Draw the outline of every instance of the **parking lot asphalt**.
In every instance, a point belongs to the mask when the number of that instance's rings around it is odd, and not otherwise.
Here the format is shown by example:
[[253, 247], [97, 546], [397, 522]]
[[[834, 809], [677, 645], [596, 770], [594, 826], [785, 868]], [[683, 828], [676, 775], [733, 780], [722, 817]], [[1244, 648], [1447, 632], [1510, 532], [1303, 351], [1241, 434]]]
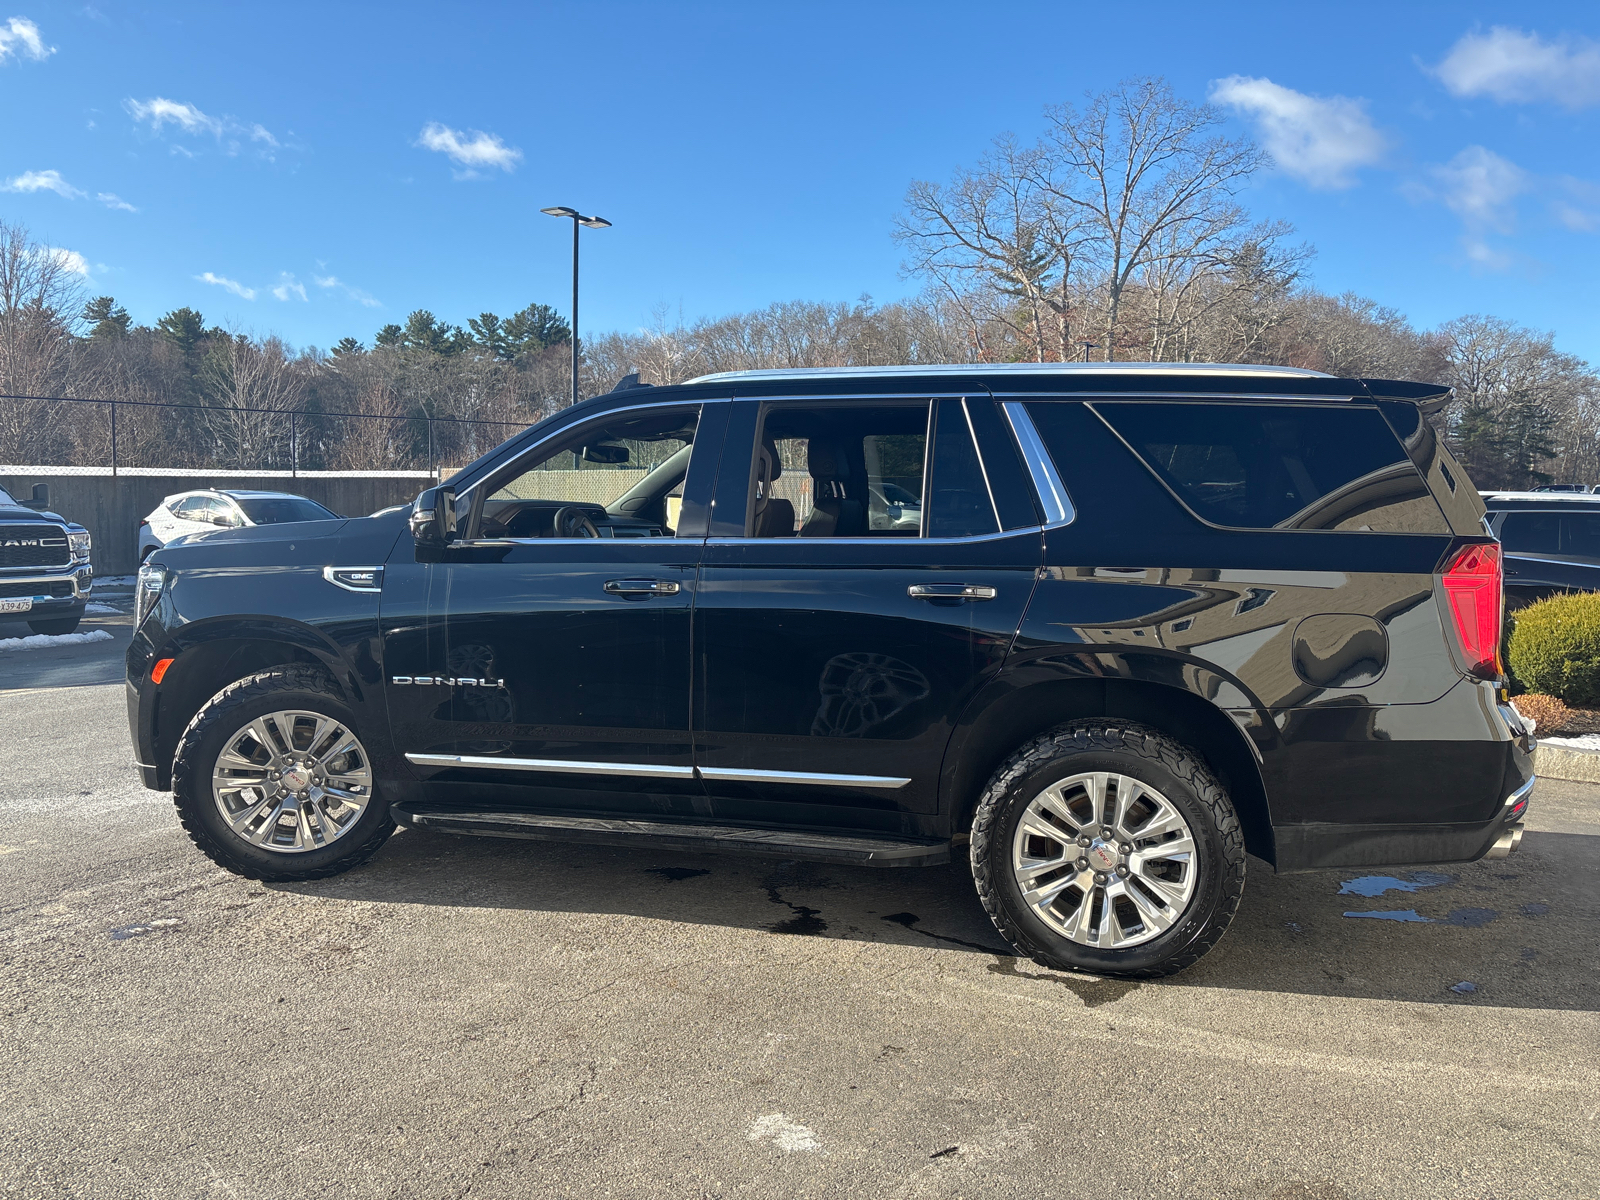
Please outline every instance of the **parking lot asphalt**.
[[1522, 850], [1507, 860], [1433, 869], [1276, 875], [1254, 860], [1240, 917], [1217, 950], [1184, 975], [1141, 985], [1054, 973], [1009, 955], [955, 866], [901, 872], [400, 832], [367, 868], [314, 885], [258, 885], [216, 869], [187, 842], [167, 797], [140, 789], [131, 766], [121, 685], [59, 686], [98, 665], [116, 677], [126, 622], [111, 643], [0, 656], [0, 1015], [0, 1194], [32, 1197], [1215, 1197], [1242, 1200], [1600, 1196], [1600, 787], [1540, 781]]

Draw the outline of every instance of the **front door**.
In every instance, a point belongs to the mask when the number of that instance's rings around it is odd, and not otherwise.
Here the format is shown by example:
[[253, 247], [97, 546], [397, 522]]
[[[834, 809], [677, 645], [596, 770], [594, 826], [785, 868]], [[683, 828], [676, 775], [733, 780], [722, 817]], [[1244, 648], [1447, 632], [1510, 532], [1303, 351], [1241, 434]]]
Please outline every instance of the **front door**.
[[[717, 521], [706, 547], [696, 607], [696, 760], [717, 813], [733, 818], [893, 828], [900, 812], [935, 812], [940, 763], [952, 729], [967, 701], [1000, 668], [1025, 609], [1041, 559], [1041, 537], [1032, 502], [1013, 489], [1016, 462], [985, 464], [974, 444], [973, 429], [997, 420], [991, 399], [735, 402], [717, 488]], [[1008, 470], [997, 495], [989, 476]], [[744, 514], [742, 529], [726, 525], [734, 512]]]
[[457, 497], [462, 539], [423, 570], [432, 574], [426, 603], [431, 637], [398, 644], [422, 647], [429, 661], [385, 662], [399, 747], [440, 799], [487, 799], [520, 806], [704, 809], [703, 790], [694, 777], [689, 725], [691, 613], [704, 530], [704, 511], [726, 404], [628, 409], [557, 434]]

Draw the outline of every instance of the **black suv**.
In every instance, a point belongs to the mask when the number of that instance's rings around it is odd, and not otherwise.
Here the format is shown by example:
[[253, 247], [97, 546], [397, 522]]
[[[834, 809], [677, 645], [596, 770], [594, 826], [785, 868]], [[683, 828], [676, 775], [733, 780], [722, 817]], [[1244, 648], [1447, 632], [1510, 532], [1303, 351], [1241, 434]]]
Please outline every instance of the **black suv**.
[[1502, 542], [1507, 605], [1513, 610], [1557, 593], [1600, 590], [1600, 495], [1536, 491], [1532, 492], [1482, 492], [1487, 510], [1487, 527]]
[[1532, 787], [1531, 742], [1500, 690], [1501, 565], [1479, 497], [1424, 418], [1449, 395], [1439, 387], [1270, 368], [1121, 364], [776, 371], [715, 375], [672, 387], [620, 386], [518, 434], [405, 509], [358, 519], [208, 533], [154, 553], [138, 581], [138, 630], [127, 656], [131, 728], [146, 786], [172, 790], [185, 827], [213, 860], [249, 878], [303, 881], [365, 862], [398, 825], [446, 832], [716, 850], [889, 867], [969, 857], [979, 894], [1002, 934], [1040, 964], [1127, 976], [1163, 975], [1196, 961], [1222, 935], [1242, 896], [1247, 852], [1280, 870], [1470, 860], [1512, 851]]

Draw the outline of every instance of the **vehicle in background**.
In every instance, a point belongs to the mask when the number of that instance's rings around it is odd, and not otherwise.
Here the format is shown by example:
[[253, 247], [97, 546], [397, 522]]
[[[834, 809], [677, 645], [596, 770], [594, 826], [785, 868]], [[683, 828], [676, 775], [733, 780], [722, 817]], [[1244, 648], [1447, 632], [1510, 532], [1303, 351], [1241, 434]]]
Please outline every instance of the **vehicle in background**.
[[80, 622], [92, 587], [91, 538], [87, 529], [48, 510], [48, 485], [37, 484], [29, 501], [18, 501], [0, 488], [0, 616], [23, 617], [34, 634], [58, 635], [72, 633]]
[[1591, 485], [1572, 483], [1552, 484], [1543, 485], [1530, 489], [1534, 493], [1591, 493], [1595, 488]]
[[312, 500], [295, 494], [263, 491], [203, 489], [166, 497], [139, 525], [138, 561], [142, 563], [150, 553], [180, 537], [214, 530], [307, 521], [338, 519], [338, 515]]
[[1600, 591], [1600, 495], [1545, 491], [1483, 493], [1488, 528], [1500, 539], [1503, 550], [1507, 609], [1511, 611], [1558, 592]]

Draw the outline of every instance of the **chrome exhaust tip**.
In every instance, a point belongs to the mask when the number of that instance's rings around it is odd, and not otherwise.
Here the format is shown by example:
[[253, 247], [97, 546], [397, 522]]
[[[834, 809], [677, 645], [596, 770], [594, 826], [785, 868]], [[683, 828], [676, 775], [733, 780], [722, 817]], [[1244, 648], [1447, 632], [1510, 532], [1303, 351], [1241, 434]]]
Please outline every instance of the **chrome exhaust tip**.
[[1506, 858], [1518, 848], [1522, 839], [1525, 827], [1519, 823], [1504, 830], [1484, 856], [1485, 859], [1497, 859]]

